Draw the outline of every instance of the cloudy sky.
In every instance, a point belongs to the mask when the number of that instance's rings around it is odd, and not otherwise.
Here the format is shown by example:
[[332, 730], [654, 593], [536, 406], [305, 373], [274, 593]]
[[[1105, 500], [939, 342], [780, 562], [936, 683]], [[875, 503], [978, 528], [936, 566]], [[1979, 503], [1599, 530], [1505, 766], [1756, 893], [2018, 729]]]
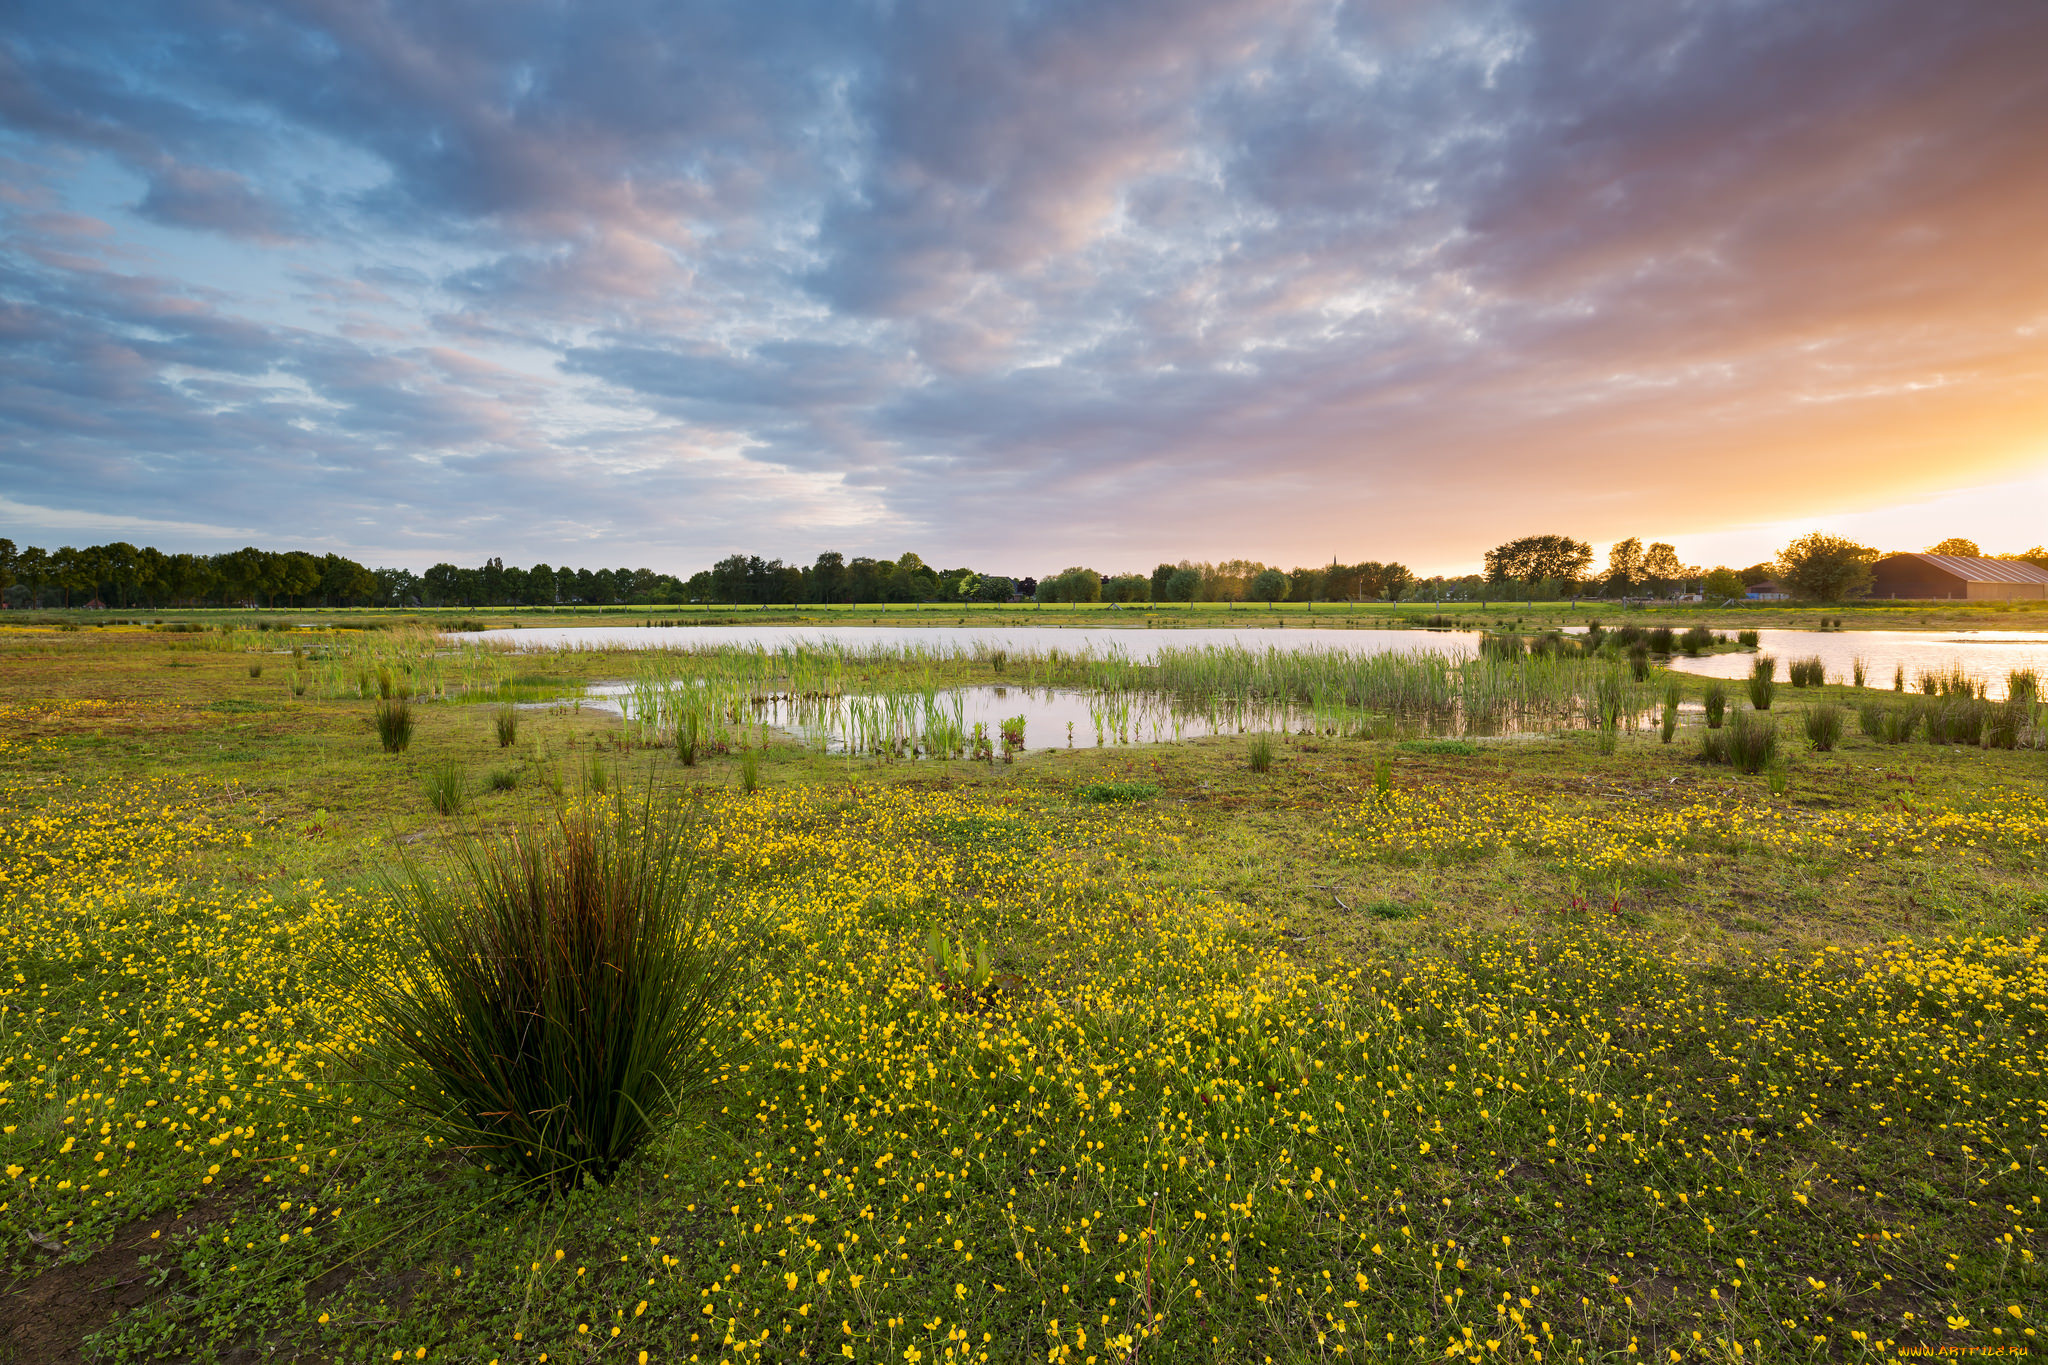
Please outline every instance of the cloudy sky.
[[1815, 524], [1907, 549], [1955, 533], [2013, 550], [2048, 539], [2048, 7], [2039, 0], [1787, 0], [1783, 3], [1137, 0], [548, 3], [361, 0], [74, 1], [0, 7], [0, 534], [42, 545], [121, 538], [175, 549], [310, 548], [419, 568], [440, 558], [697, 568], [734, 549], [807, 560], [828, 547], [1014, 572], [1240, 555], [1285, 563], [1396, 557], [1426, 572], [1470, 568], [1489, 544], [1523, 533], [1674, 539], [1689, 560], [1747, 563]]

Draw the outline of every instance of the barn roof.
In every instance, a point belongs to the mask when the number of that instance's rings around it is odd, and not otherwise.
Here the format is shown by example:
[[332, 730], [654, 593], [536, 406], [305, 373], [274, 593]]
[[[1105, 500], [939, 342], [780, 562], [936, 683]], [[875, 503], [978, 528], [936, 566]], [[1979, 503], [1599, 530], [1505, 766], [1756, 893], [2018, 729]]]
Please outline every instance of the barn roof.
[[2048, 571], [2028, 562], [1917, 553], [1902, 553], [1885, 557], [1890, 560], [1909, 560], [1918, 561], [1963, 580], [1977, 582], [2048, 584]]

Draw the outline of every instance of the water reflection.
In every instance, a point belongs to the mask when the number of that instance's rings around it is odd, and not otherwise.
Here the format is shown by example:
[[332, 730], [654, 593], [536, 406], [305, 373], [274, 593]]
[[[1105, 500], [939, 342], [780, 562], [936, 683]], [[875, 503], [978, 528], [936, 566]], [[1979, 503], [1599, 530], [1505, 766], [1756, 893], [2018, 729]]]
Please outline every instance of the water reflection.
[[[2029, 669], [2048, 680], [2048, 635], [2018, 632], [1801, 631], [1760, 630], [1759, 651], [1777, 658], [1781, 680], [1790, 661], [1817, 657], [1823, 662], [1828, 682], [1851, 682], [1856, 659], [1864, 660], [1865, 686], [1889, 690], [1902, 669], [1906, 690], [1915, 691], [1920, 674], [1944, 674], [1956, 667], [1987, 686], [1993, 700], [2006, 697], [2008, 676], [2014, 669]], [[1742, 653], [1670, 659], [1670, 668], [1699, 675], [1726, 678], [1747, 678], [1756, 656]]]
[[1183, 649], [1207, 646], [1343, 652], [1362, 655], [1426, 648], [1463, 658], [1477, 653], [1476, 634], [1443, 629], [1253, 627], [1129, 628], [1029, 627], [988, 628], [803, 625], [650, 627], [624, 626], [562, 627], [454, 633], [452, 639], [507, 644], [521, 650], [572, 648], [630, 651], [665, 649], [706, 650], [729, 648], [773, 650], [806, 646], [854, 651], [911, 650], [944, 657], [1003, 649], [1013, 654], [1119, 654], [1134, 662], [1151, 662], [1160, 646]]

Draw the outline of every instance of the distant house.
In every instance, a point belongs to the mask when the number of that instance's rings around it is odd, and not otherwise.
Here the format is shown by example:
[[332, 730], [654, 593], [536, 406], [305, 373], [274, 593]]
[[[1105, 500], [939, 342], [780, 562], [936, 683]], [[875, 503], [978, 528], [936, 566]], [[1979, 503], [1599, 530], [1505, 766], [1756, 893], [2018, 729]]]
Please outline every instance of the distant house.
[[83, 604], [81, 609], [88, 610], [107, 610], [106, 604], [96, 596], [89, 601]]
[[1766, 579], [1745, 588], [1745, 600], [1760, 601], [1788, 600], [1791, 595], [1789, 591], [1774, 580]]
[[1874, 566], [1873, 597], [1893, 599], [2048, 600], [2048, 571], [2027, 562], [1916, 553], [1900, 553], [1883, 557]]

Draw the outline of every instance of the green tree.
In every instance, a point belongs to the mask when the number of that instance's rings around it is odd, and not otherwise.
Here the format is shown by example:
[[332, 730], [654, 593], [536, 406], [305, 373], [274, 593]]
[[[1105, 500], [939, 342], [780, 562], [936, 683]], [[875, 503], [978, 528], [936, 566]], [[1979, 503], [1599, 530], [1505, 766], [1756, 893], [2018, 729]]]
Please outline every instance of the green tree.
[[1190, 566], [1176, 568], [1167, 581], [1164, 600], [1188, 603], [1193, 602], [1201, 587], [1201, 574], [1199, 570]]
[[1725, 566], [1718, 566], [1706, 575], [1703, 587], [1704, 595], [1710, 598], [1729, 599], [1741, 598], [1744, 594], [1745, 586], [1739, 574]]
[[1095, 571], [1085, 567], [1073, 566], [1049, 580], [1050, 590], [1046, 600], [1065, 603], [1089, 603], [1102, 601], [1103, 577]]
[[1658, 541], [1650, 545], [1643, 557], [1642, 572], [1653, 589], [1660, 594], [1668, 595], [1699, 574], [1697, 566], [1685, 566], [1677, 556], [1674, 545]]
[[1563, 535], [1542, 535], [1519, 538], [1496, 547], [1484, 556], [1485, 576], [1488, 582], [1499, 584], [1515, 582], [1527, 585], [1546, 579], [1574, 581], [1581, 577], [1594, 558], [1590, 545]]
[[1105, 599], [1119, 603], [1142, 603], [1151, 599], [1151, 580], [1141, 573], [1112, 576], [1104, 587]]
[[1604, 587], [1608, 591], [1614, 591], [1625, 595], [1633, 591], [1644, 582], [1646, 577], [1643, 546], [1639, 538], [1630, 537], [1616, 542], [1610, 547]]
[[1876, 550], [1847, 539], [1816, 531], [1794, 541], [1778, 553], [1777, 568], [1781, 581], [1799, 596], [1832, 603], [1867, 594], [1873, 581], [1872, 565], [1879, 556]]
[[1926, 553], [1936, 555], [1969, 558], [1983, 558], [1982, 552], [1976, 542], [1963, 537], [1950, 537], [1928, 547]]
[[1273, 604], [1283, 599], [1287, 594], [1289, 583], [1285, 573], [1275, 568], [1266, 568], [1253, 576], [1248, 587], [1248, 595], [1253, 600]]

